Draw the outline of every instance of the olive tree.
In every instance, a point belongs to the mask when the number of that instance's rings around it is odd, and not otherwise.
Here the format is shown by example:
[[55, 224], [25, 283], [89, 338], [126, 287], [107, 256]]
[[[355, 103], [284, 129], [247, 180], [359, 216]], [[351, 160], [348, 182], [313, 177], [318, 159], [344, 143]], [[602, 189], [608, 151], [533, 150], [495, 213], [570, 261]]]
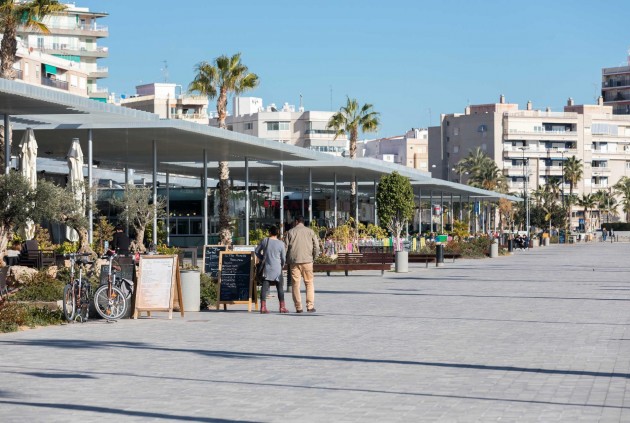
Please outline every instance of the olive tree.
[[396, 251], [400, 251], [400, 243], [399, 241], [402, 231], [413, 216], [413, 212], [415, 208], [413, 190], [410, 181], [405, 177], [396, 172], [382, 176], [377, 189], [377, 210], [381, 226], [388, 229], [395, 238], [395, 247]]
[[24, 225], [27, 221], [40, 222], [44, 220], [66, 224], [79, 232], [81, 243], [84, 252], [91, 252], [87, 239], [87, 220], [78, 203], [70, 191], [45, 180], [39, 181], [36, 188], [32, 188], [29, 183], [21, 174], [14, 172], [4, 175], [0, 175], [0, 234], [0, 261], [5, 254], [8, 243], [17, 227]]
[[157, 203], [154, 205], [151, 200], [152, 190], [146, 187], [137, 187], [130, 185], [126, 185], [122, 198], [114, 198], [110, 200], [111, 204], [121, 210], [118, 215], [119, 221], [128, 221], [135, 231], [135, 239], [132, 243], [131, 248], [133, 251], [144, 252], [146, 251], [143, 240], [147, 226], [152, 222], [156, 213], [158, 218], [165, 217], [165, 213], [166, 201], [161, 197], [157, 197]]

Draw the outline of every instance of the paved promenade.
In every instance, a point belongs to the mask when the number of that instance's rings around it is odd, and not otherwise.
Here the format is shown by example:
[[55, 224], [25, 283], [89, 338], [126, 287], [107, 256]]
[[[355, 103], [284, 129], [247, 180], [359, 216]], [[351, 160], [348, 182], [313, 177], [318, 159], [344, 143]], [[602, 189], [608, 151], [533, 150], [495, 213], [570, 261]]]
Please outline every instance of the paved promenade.
[[[229, 312], [189, 313], [184, 320], [158, 318], [108, 324], [99, 321], [0, 335], [0, 422], [114, 421], [287, 422], [556, 422], [630, 422], [630, 243], [597, 244], [539, 248], [496, 259], [458, 261], [441, 268], [418, 266], [406, 274], [359, 272], [348, 276], [316, 277], [318, 314], [259, 315], [234, 306]], [[269, 300], [275, 313], [275, 298]]]

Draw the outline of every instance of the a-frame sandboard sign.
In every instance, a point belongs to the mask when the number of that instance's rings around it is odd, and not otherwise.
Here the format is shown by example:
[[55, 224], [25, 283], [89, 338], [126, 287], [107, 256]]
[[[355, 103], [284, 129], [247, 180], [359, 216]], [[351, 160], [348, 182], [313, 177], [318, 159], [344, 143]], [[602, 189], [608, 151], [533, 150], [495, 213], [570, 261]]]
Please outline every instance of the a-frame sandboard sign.
[[169, 319], [172, 319], [175, 293], [177, 289], [177, 294], [180, 312], [183, 318], [184, 312], [180, 275], [177, 255], [155, 255], [153, 256], [141, 256], [139, 263], [139, 267], [136, 288], [135, 308], [133, 318], [137, 319], [143, 310], [150, 317], [152, 311], [169, 311]]
[[216, 308], [219, 311], [221, 303], [225, 308], [229, 304], [247, 304], [249, 313], [253, 302], [258, 310], [256, 295], [256, 287], [254, 282], [255, 252], [239, 251], [221, 251], [219, 258], [219, 280], [218, 297]]

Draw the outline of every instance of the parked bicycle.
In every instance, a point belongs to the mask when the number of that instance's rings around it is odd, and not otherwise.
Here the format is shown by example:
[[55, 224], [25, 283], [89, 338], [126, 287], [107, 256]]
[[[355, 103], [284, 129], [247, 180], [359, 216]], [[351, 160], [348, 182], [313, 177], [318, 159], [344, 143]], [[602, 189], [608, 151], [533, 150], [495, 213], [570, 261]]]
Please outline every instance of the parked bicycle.
[[101, 285], [96, 291], [94, 295], [94, 305], [97, 312], [101, 317], [109, 321], [115, 321], [127, 315], [128, 308], [131, 307], [131, 298], [134, 284], [131, 280], [123, 278], [118, 274], [119, 268], [113, 264], [114, 259], [119, 256], [116, 254], [110, 254], [105, 257], [108, 259], [107, 272], [107, 284]]
[[[64, 316], [68, 322], [76, 321], [84, 322], [88, 321], [89, 313], [91, 287], [89, 281], [83, 279], [83, 268], [82, 264], [92, 264], [89, 260], [90, 254], [69, 253], [63, 256], [70, 260], [70, 277], [68, 282], [64, 288], [63, 301], [63, 312]], [[78, 278], [75, 278], [75, 264], [79, 264]]]

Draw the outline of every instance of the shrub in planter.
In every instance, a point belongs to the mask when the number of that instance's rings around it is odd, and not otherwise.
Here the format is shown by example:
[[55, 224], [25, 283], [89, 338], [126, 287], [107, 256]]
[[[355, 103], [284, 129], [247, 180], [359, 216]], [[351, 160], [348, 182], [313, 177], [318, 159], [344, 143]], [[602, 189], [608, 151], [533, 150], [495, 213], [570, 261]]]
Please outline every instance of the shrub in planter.
[[20, 287], [18, 291], [12, 298], [19, 301], [57, 301], [63, 299], [63, 291], [65, 283], [53, 278], [44, 271], [40, 271]]
[[20, 326], [27, 326], [31, 327], [61, 324], [65, 321], [61, 310], [56, 310], [52, 311], [47, 309], [29, 306], [25, 304], [20, 304], [12, 302], [0, 303], [0, 333], [11, 332], [17, 331]]
[[200, 290], [201, 302], [200, 306], [202, 310], [207, 309], [212, 306], [215, 305], [218, 298], [218, 280], [213, 278], [208, 274], [201, 274], [200, 281]]

